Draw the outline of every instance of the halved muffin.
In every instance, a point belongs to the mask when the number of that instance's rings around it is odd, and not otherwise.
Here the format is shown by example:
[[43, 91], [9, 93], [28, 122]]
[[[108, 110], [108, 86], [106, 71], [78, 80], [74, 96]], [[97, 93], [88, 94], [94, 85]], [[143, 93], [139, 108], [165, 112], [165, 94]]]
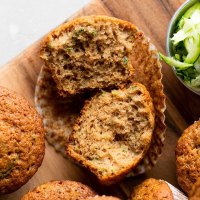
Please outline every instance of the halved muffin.
[[70, 141], [67, 145], [67, 149], [66, 151], [67, 155], [80, 163], [96, 175], [100, 182], [107, 185], [116, 182], [122, 178], [132, 170], [144, 156], [148, 149], [150, 144], [154, 128], [155, 119], [154, 118], [154, 110], [151, 98], [147, 90], [142, 84], [134, 83], [126, 89], [113, 90], [110, 92], [103, 92], [94, 96], [90, 101], [87, 101], [81, 112], [81, 114], [73, 128], [73, 131], [70, 137]]
[[134, 44], [135, 35], [138, 31], [136, 27], [129, 22], [106, 16], [86, 16], [73, 20], [62, 25], [56, 29], [45, 38], [40, 54], [46, 65], [51, 71], [54, 79], [56, 83], [59, 94], [63, 96], [70, 94], [75, 94], [84, 92], [89, 90], [119, 87], [128, 83], [133, 79], [133, 68], [131, 64], [130, 57]]

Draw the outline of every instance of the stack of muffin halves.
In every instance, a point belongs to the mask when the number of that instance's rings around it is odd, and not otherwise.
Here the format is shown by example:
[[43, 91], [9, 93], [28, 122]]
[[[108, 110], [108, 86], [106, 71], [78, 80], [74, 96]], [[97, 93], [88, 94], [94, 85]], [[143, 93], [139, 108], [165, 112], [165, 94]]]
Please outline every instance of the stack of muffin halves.
[[155, 164], [160, 153], [163, 145], [165, 125], [164, 120], [165, 98], [163, 92], [161, 68], [155, 48], [151, 45], [146, 37], [135, 26], [128, 22], [113, 18], [104, 16], [88, 16], [73, 20], [60, 26], [48, 35], [43, 42], [40, 54], [45, 64], [40, 73], [36, 89], [36, 104], [39, 111], [43, 116], [45, 128], [47, 132], [47, 140], [56, 147], [55, 148], [74, 160], [91, 171], [98, 179], [103, 184], [108, 185], [117, 182], [127, 175], [133, 175], [144, 172]]

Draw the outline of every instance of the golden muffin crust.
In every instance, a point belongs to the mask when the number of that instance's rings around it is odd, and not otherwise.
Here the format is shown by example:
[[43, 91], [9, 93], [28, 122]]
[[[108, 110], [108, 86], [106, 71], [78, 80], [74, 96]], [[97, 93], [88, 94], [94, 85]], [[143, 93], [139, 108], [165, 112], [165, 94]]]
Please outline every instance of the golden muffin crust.
[[40, 166], [42, 162], [44, 155], [45, 150], [44, 133], [42, 121], [40, 116], [37, 112], [24, 98], [13, 92], [5, 88], [0, 87], [0, 194], [9, 193], [16, 190], [26, 183], [36, 172]]
[[107, 196], [103, 195], [104, 196], [97, 196], [86, 199], [88, 200], [121, 200], [119, 198], [111, 196]]
[[189, 200], [199, 200], [200, 198], [200, 177], [193, 186], [191, 191], [189, 195]]
[[24, 195], [21, 200], [68, 200], [84, 200], [88, 198], [89, 197], [94, 197], [96, 194], [92, 189], [85, 185], [79, 182], [69, 181], [52, 181], [41, 185], [37, 187], [33, 190]]
[[158, 180], [152, 178], [145, 180], [145, 181], [136, 187], [134, 189], [131, 195], [131, 200], [174, 200], [172, 192], [170, 188], [166, 182], [162, 180]]
[[192, 188], [193, 185], [200, 176], [200, 170], [199, 172], [200, 166], [200, 120], [199, 120], [187, 128], [179, 139], [177, 143], [176, 150], [176, 158], [177, 176], [178, 182], [182, 189], [188, 194]]

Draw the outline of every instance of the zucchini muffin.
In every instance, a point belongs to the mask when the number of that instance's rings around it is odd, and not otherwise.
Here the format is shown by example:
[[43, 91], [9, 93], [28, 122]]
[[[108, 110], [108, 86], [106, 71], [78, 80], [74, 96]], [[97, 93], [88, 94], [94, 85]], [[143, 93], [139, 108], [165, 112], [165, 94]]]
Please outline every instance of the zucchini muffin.
[[21, 200], [68, 200], [85, 200], [90, 197], [94, 197], [96, 194], [92, 189], [85, 185], [81, 183], [72, 181], [52, 181], [41, 185], [37, 187], [33, 190], [24, 195]]
[[94, 173], [102, 184], [108, 185], [116, 182], [120, 180], [132, 170], [144, 156], [148, 149], [150, 144], [154, 128], [154, 110], [152, 102], [148, 92], [142, 84], [134, 83], [126, 89], [120, 90], [113, 90], [110, 92], [103, 92], [94, 96], [91, 100], [86, 102], [81, 112], [81, 114], [73, 128], [73, 131], [68, 142], [66, 151], [67, 155], [87, 168], [93, 173]]
[[182, 189], [183, 189], [188, 195], [191, 190], [193, 185], [197, 180], [200, 176], [200, 170], [199, 172], [200, 166], [200, 120], [199, 120], [187, 128], [179, 139], [177, 143], [176, 150], [176, 158], [177, 176], [178, 182]]
[[[144, 158], [138, 164], [134, 170], [130, 172], [128, 176], [133, 176], [144, 173], [155, 165], [162, 150], [164, 143], [165, 135], [165, 131], [166, 127], [164, 122], [165, 118], [164, 113], [166, 107], [165, 102], [165, 96], [163, 92], [162, 75], [161, 70], [162, 66], [159, 60], [158, 52], [154, 45], [151, 43], [149, 38], [145, 36], [145, 34], [132, 24], [131, 26], [135, 29], [134, 36], [133, 47], [128, 57], [127, 55], [128, 60], [124, 59], [125, 63], [128, 61], [128, 65], [133, 66], [134, 70], [134, 77], [131, 69], [130, 76], [131, 82], [133, 77], [133, 82], [138, 82], [144, 85], [147, 89], [152, 99], [155, 110], [155, 126], [150, 147]], [[109, 24], [109, 20], [114, 18], [102, 16], [90, 16], [86, 17], [81, 17], [80, 20], [76, 19], [61, 26], [53, 31], [46, 38], [43, 43], [41, 50], [41, 56], [45, 62], [46, 65], [49, 69], [54, 67], [53, 62], [53, 57], [50, 55], [55, 52], [55, 59], [57, 54], [53, 48], [47, 44], [51, 41], [62, 39], [61, 34], [65, 32], [61, 30], [68, 26], [75, 27], [74, 22], [81, 23], [82, 19], [86, 20], [90, 18], [94, 18], [94, 20], [91, 19], [93, 25], [98, 24], [99, 23], [97, 19], [104, 18]], [[45, 77], [43, 75], [44, 66], [40, 73], [39, 78], [37, 83], [36, 94], [36, 103], [38, 110], [44, 113], [49, 111], [43, 106], [43, 102], [47, 102], [47, 98], [51, 98], [48, 92], [45, 93], [44, 88], [40, 85], [40, 81], [45, 81]], [[53, 139], [54, 145], [57, 149], [61, 150], [65, 141], [65, 137], [61, 136], [57, 133], [63, 133], [62, 125], [57, 127], [52, 126], [52, 132], [54, 132]], [[52, 113], [48, 121], [49, 125], [52, 122], [49, 122], [57, 118], [57, 113]], [[61, 87], [59, 94], [64, 93], [63, 95], [68, 97], [68, 92], [64, 92]], [[68, 53], [75, 55], [72, 48], [67, 48], [67, 51], [71, 51]], [[66, 119], [59, 118], [60, 123], [66, 123]], [[82, 33], [85, 31], [80, 30], [81, 34], [77, 37], [83, 40]], [[49, 136], [52, 135], [50, 126], [46, 128], [48, 128]], [[58, 59], [58, 64], [62, 59], [62, 54]], [[102, 37], [109, 37], [105, 31], [105, 36], [102, 33]], [[72, 123], [67, 122], [67, 126], [71, 127]], [[112, 76], [108, 78], [111, 82], [113, 77]], [[60, 84], [57, 81], [56, 88]], [[122, 86], [117, 85], [115, 89]], [[94, 88], [85, 89], [87, 90], [94, 89]], [[85, 75], [85, 72], [81, 73], [81, 74]], [[54, 72], [54, 80], [56, 75]], [[87, 74], [84, 79], [87, 79]], [[96, 23], [93, 24], [93, 20]], [[57, 73], [60, 73], [59, 69]], [[97, 51], [95, 49], [94, 53]], [[89, 59], [92, 57], [90, 55]], [[60, 80], [63, 78], [61, 76]], [[119, 19], [115, 19], [114, 21]], [[56, 105], [56, 101], [54, 104]], [[49, 117], [48, 115], [45, 116]]]
[[75, 94], [84, 92], [89, 90], [110, 88], [115, 87], [119, 87], [128, 83], [133, 79], [133, 68], [130, 59], [130, 54], [133, 48], [133, 42], [135, 38], [135, 34], [138, 30], [134, 25], [129, 22], [114, 18], [105, 16], [86, 16], [73, 20], [62, 25], [49, 34], [45, 40], [41, 49], [41, 57], [44, 61], [46, 65], [51, 71], [57, 86], [58, 92], [63, 96], [70, 94]]
[[132, 192], [130, 200], [172, 200], [174, 199], [173, 196], [172, 192], [170, 188], [166, 182], [162, 180], [158, 180], [151, 178], [144, 181], [144, 182], [134, 188], [133, 192]]
[[26, 183], [36, 172], [40, 166], [42, 162], [45, 152], [44, 131], [41, 117], [37, 112], [25, 99], [14, 92], [0, 86], [0, 194], [10, 193], [16, 190]]

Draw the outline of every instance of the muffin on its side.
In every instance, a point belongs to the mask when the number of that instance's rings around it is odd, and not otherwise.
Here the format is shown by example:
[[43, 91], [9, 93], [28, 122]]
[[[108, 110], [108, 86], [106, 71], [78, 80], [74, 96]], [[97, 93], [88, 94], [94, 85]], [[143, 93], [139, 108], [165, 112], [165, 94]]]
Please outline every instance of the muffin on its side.
[[200, 166], [200, 150], [199, 152], [200, 146], [200, 120], [199, 120], [187, 128], [179, 139], [177, 143], [176, 150], [176, 158], [177, 176], [178, 182], [182, 189], [188, 194], [192, 188], [193, 185], [197, 180], [200, 176], [200, 170], [199, 172]]
[[96, 194], [92, 189], [85, 185], [79, 182], [69, 181], [52, 181], [41, 185], [37, 187], [33, 190], [24, 195], [21, 200], [56, 200], [60, 199], [65, 200], [84, 200], [90, 197], [94, 197]]
[[152, 135], [154, 128], [154, 108], [149, 93], [143, 85], [135, 82], [126, 89], [118, 90], [113, 90], [110, 92], [103, 92], [94, 96], [91, 100], [86, 102], [81, 112], [81, 114], [73, 128], [66, 151], [67, 155], [87, 168], [93, 173], [94, 173], [102, 184], [108, 185], [116, 182], [121, 179], [134, 168], [143, 157], [148, 149], [151, 142]]
[[133, 79], [133, 68], [131, 64], [130, 55], [134, 45], [135, 34], [139, 31], [132, 23], [106, 16], [94, 16], [86, 16], [73, 20], [62, 25], [49, 34], [45, 39], [40, 54], [46, 65], [51, 71], [59, 92], [63, 96], [70, 94], [78, 94], [89, 90], [110, 88], [115, 87], [119, 87], [126, 84]]
[[172, 192], [170, 188], [166, 182], [162, 180], [158, 180], [151, 178], [144, 181], [144, 182], [134, 188], [133, 192], [132, 192], [130, 200], [172, 200], [174, 199], [173, 196]]
[[37, 112], [24, 98], [9, 90], [0, 86], [0, 194], [10, 193], [16, 190], [26, 183], [36, 172], [40, 166], [42, 162], [44, 155], [45, 150], [44, 133], [43, 126], [41, 118]]
[[200, 198], [200, 177], [195, 183], [192, 188], [192, 189], [189, 194], [189, 200], [199, 200]]

